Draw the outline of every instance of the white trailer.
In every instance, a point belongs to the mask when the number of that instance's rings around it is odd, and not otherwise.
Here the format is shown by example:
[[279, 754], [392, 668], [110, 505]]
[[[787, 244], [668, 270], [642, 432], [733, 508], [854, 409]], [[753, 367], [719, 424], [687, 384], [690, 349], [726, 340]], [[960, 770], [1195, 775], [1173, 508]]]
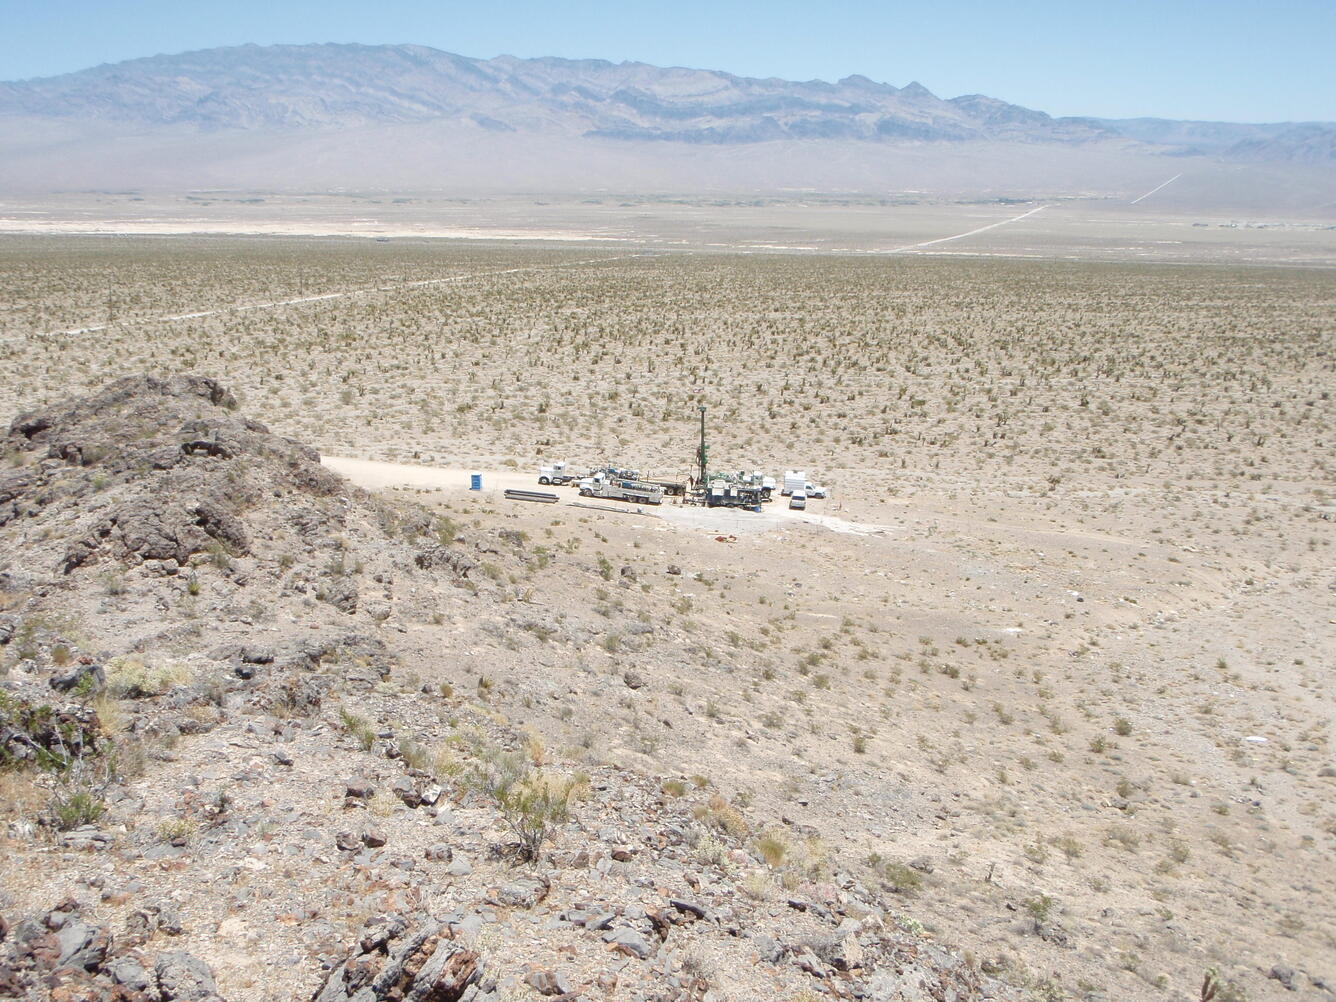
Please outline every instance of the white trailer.
[[805, 471], [798, 471], [786, 470], [783, 477], [782, 496], [790, 496], [796, 491], [806, 492], [808, 484]]

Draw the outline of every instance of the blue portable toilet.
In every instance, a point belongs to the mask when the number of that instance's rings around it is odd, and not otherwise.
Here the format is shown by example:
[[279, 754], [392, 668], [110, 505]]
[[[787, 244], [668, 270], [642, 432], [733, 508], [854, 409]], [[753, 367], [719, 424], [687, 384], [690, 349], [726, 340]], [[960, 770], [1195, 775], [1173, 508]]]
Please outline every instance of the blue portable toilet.
[[470, 476], [470, 490], [475, 491], [480, 491], [482, 488], [482, 473], [472, 473]]

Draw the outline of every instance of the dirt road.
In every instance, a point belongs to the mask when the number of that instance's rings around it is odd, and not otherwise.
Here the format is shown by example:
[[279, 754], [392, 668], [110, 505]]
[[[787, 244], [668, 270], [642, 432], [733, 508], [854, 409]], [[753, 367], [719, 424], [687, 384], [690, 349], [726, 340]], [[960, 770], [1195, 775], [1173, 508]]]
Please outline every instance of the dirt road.
[[347, 298], [361, 297], [462, 282], [483, 278], [598, 264], [644, 256], [640, 254], [626, 254], [536, 266], [467, 273], [414, 281], [392, 285], [353, 289], [272, 301], [226, 306], [208, 310], [152, 317], [135, 318], [75, 328], [20, 335], [2, 340], [13, 341], [28, 337], [48, 337], [73, 336], [99, 332], [110, 328], [159, 323], [170, 323], [252, 311], [261, 311]]

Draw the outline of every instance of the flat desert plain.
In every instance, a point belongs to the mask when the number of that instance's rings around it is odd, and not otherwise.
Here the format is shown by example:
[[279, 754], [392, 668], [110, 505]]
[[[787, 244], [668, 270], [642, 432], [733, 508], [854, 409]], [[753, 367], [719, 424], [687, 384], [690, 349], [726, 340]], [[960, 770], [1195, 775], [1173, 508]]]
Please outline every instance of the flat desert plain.
[[[1145, 215], [1058, 206], [1008, 205], [908, 209], [878, 233], [869, 206], [729, 210], [702, 205], [622, 211], [579, 233], [553, 216], [523, 240], [480, 239], [471, 223], [449, 241], [330, 222], [327, 236], [170, 234], [109, 211], [57, 226], [31, 222], [0, 239], [0, 409], [10, 414], [144, 370], [215, 375], [273, 430], [317, 446], [332, 468], [371, 488], [426, 503], [456, 522], [523, 532], [531, 562], [501, 582], [509, 599], [470, 618], [405, 623], [397, 640], [420, 679], [487, 695], [488, 706], [574, 760], [634, 767], [679, 796], [703, 780], [766, 846], [775, 863], [748, 890], [782, 910], [790, 881], [835, 856], [895, 890], [904, 923], [1051, 997], [1195, 999], [1205, 969], [1218, 968], [1236, 998], [1326, 997], [1336, 983], [1336, 763], [1332, 666], [1336, 650], [1336, 404], [1336, 240], [1322, 225]], [[804, 471], [831, 490], [803, 516], [775, 502], [763, 514], [580, 504], [568, 488], [553, 507], [505, 501], [500, 486], [535, 483], [538, 463], [617, 464], [672, 478], [690, 472], [704, 404], [713, 468]], [[719, 215], [743, 222], [712, 240]], [[464, 489], [471, 470], [484, 473], [482, 492]]]

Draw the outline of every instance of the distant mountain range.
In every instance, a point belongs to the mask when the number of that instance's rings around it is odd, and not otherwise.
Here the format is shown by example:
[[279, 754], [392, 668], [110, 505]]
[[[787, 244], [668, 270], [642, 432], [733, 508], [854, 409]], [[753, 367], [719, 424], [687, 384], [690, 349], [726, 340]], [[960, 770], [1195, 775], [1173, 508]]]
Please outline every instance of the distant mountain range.
[[942, 100], [917, 82], [900, 88], [853, 75], [836, 82], [748, 78], [717, 71], [591, 60], [495, 58], [475, 59], [416, 45], [325, 44], [233, 47], [138, 59], [49, 78], [0, 84], [0, 114], [118, 122], [136, 125], [283, 131], [447, 120], [495, 131], [702, 144], [736, 144], [786, 140], [1094, 142], [1125, 139], [1162, 146], [1174, 152], [1324, 160], [1336, 153], [1332, 125], [1242, 125], [1138, 119], [1059, 118], [979, 94]]
[[335, 186], [556, 190], [616, 187], [639, 190], [913, 190], [1013, 197], [1080, 195], [1140, 184], [1174, 168], [1164, 157], [1295, 166], [1324, 185], [1325, 170], [1336, 160], [1336, 127], [1331, 123], [1258, 125], [1137, 119], [1058, 118], [981, 94], [942, 99], [917, 82], [900, 88], [856, 75], [833, 82], [746, 78], [720, 71], [560, 58], [471, 58], [416, 45], [313, 44], [222, 48], [138, 59], [49, 78], [0, 83], [0, 191], [115, 185], [162, 187]]

